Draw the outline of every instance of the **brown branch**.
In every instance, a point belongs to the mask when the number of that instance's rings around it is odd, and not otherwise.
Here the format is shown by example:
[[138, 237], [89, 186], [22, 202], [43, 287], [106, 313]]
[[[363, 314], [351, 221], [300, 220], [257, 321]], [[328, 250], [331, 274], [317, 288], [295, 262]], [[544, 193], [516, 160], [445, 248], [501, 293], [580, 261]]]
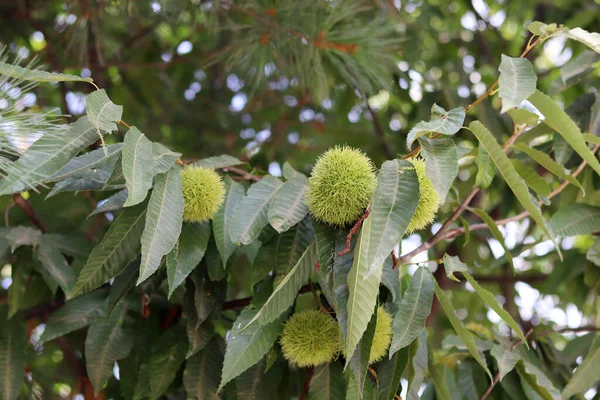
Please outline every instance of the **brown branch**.
[[4, 213], [4, 219], [5, 227], [9, 228], [8, 227], [10, 226], [9, 221], [9, 214], [11, 209], [15, 206], [15, 202], [13, 200], [6, 209]]
[[314, 374], [315, 366], [313, 366], [308, 370], [308, 375], [303, 387], [301, 395], [299, 400], [305, 400], [307, 394]]
[[31, 223], [39, 229], [42, 233], [46, 233], [47, 231], [46, 227], [32, 207], [30, 203], [22, 197], [20, 193], [16, 193], [12, 195], [13, 202], [20, 208], [24, 211]]
[[374, 131], [379, 140], [382, 150], [387, 159], [394, 159], [394, 154], [391, 149], [385, 135], [384, 131], [376, 114], [370, 106], [368, 102], [368, 98], [365, 96], [366, 107], [368, 111], [371, 116], [374, 127]]
[[346, 246], [343, 250], [338, 253], [338, 256], [342, 256], [350, 252], [351, 242], [352, 237], [357, 233], [364, 220], [368, 217], [371, 211], [371, 208], [368, 208], [351, 229], [346, 237]]
[[225, 167], [220, 169], [226, 172], [230, 172], [238, 175], [243, 179], [252, 181], [257, 182], [261, 180], [261, 177], [251, 174], [241, 169], [234, 167]]

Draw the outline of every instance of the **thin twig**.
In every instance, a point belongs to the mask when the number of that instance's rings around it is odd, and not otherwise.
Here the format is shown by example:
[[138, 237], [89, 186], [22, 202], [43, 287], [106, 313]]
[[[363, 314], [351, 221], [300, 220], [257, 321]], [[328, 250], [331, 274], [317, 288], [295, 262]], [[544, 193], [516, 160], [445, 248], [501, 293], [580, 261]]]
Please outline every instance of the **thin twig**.
[[328, 313], [327, 309], [324, 307], [316, 290], [313, 284], [311, 279], [309, 277], [309, 280], [308, 285], [313, 296], [315, 300], [320, 308], [324, 313]]
[[243, 179], [252, 181], [257, 182], [261, 180], [261, 177], [251, 174], [241, 169], [234, 167], [226, 167], [221, 169], [226, 172], [230, 172], [238, 175], [243, 178]]
[[46, 227], [32, 207], [30, 203], [22, 197], [20, 193], [16, 193], [12, 195], [13, 202], [20, 208], [24, 211], [31, 223], [39, 229], [42, 233], [46, 233], [47, 231]]
[[338, 256], [342, 256], [350, 252], [351, 242], [352, 237], [357, 233], [364, 220], [368, 217], [371, 211], [371, 208], [368, 208], [351, 229], [346, 237], [346, 246], [343, 250], [338, 253]]
[[389, 159], [393, 159], [394, 155], [385, 136], [384, 131], [376, 114], [369, 104], [367, 99], [365, 95], [365, 100], [367, 109], [372, 119], [376, 136], [378, 136], [381, 146], [385, 156]]
[[303, 387], [301, 395], [299, 400], [305, 400], [307, 394], [314, 374], [315, 366], [313, 366], [308, 370], [308, 375]]
[[4, 219], [5, 227], [9, 228], [9, 214], [11, 209], [15, 206], [15, 202], [13, 200], [6, 209], [4, 213]]

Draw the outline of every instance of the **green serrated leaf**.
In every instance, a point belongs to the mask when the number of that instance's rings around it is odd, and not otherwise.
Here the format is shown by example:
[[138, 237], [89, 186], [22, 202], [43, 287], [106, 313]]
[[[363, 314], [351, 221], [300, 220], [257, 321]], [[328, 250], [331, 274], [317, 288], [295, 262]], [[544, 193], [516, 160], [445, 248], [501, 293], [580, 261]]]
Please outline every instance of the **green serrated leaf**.
[[443, 258], [444, 267], [448, 278], [457, 282], [461, 281], [453, 275], [456, 272], [464, 272], [468, 270], [467, 265], [460, 260], [458, 256], [450, 256], [446, 253]]
[[562, 394], [562, 399], [567, 399], [577, 394], [585, 392], [592, 387], [600, 380], [600, 376], [598, 374], [598, 367], [600, 364], [600, 339], [597, 337], [595, 341], [598, 345], [591, 344], [591, 352], [585, 355], [583, 360], [576, 370], [574, 375], [564, 388]]
[[138, 280], [138, 285], [152, 275], [158, 268], [163, 257], [173, 249], [180, 235], [182, 227], [184, 203], [183, 199], [181, 177], [179, 173], [180, 167], [174, 166], [167, 173], [158, 175], [148, 204], [145, 228], [141, 238], [141, 249], [142, 257], [140, 267], [140, 276]]
[[180, 286], [188, 275], [192, 272], [204, 257], [208, 244], [211, 232], [210, 224], [206, 222], [202, 223], [184, 223], [181, 229], [181, 233], [179, 237], [179, 245], [177, 248], [177, 256], [175, 264], [167, 262], [167, 274], [169, 286], [169, 297], [172, 295], [176, 288]]
[[73, 297], [92, 291], [120, 273], [124, 268], [136, 258], [140, 249], [140, 240], [144, 227], [146, 216], [146, 209], [141, 205], [136, 207], [125, 209], [113, 222], [102, 240], [92, 251], [78, 278], [71, 295]]
[[190, 275], [195, 288], [194, 293], [194, 302], [197, 321], [196, 322], [198, 326], [207, 319], [213, 311], [219, 308], [222, 303], [225, 299], [226, 293], [226, 281], [213, 282], [208, 279], [207, 272], [199, 269], [197, 269]]
[[389, 360], [385, 360], [379, 365], [378, 374], [380, 385], [380, 396], [381, 400], [396, 400], [395, 396], [400, 394], [398, 388], [399, 390], [400, 381], [408, 364], [409, 352], [409, 345], [397, 351]]
[[73, 123], [69, 124], [68, 128], [56, 135], [44, 135], [32, 145], [27, 150], [13, 165], [2, 180], [0, 187], [0, 195], [18, 192], [41, 183], [57, 172], [69, 162], [77, 153], [97, 140], [97, 135], [94, 128], [89, 122], [87, 117], [83, 117]]
[[532, 360], [535, 356], [530, 353], [523, 348], [519, 350], [522, 356], [517, 368], [520, 374], [537, 394], [544, 400], [561, 400], [561, 393], [555, 386], [542, 369], [537, 366]]
[[433, 298], [434, 286], [434, 278], [428, 268], [421, 267], [416, 270], [411, 279], [410, 284], [400, 303], [398, 312], [394, 318], [393, 325], [393, 336], [389, 352], [390, 357], [399, 350], [409, 345], [418, 337], [425, 327], [425, 321], [430, 312]]
[[268, 220], [272, 227], [280, 233], [283, 233], [304, 219], [308, 212], [308, 207], [305, 199], [307, 188], [307, 178], [300, 174], [284, 183], [275, 195], [269, 208], [268, 215]]
[[535, 149], [522, 143], [516, 143], [513, 147], [526, 154], [547, 170], [556, 176], [567, 181], [572, 184], [578, 187], [583, 191], [583, 188], [577, 179], [568, 173], [568, 172], [564, 167], [553, 160], [545, 153]]
[[261, 308], [246, 325], [244, 329], [257, 321], [261, 325], [265, 325], [270, 323], [280, 317], [293, 303], [295, 298], [301, 287], [309, 278], [318, 259], [317, 250], [314, 240], [303, 253], [299, 260], [291, 270], [273, 291], [273, 292]]
[[278, 387], [280, 383], [283, 372], [283, 361], [280, 361], [278, 368], [271, 368], [265, 372], [266, 360], [263, 359], [236, 378], [235, 385], [237, 393], [239, 399], [265, 399], [274, 398], [277, 394]]
[[306, 176], [302, 173], [296, 170], [286, 161], [283, 165], [282, 169], [283, 175], [286, 180], [290, 180], [296, 177], [297, 176]]
[[221, 398], [217, 393], [219, 381], [219, 374], [223, 361], [223, 340], [219, 337], [215, 337], [211, 341], [203, 350], [187, 360], [185, 369], [183, 375], [183, 382], [188, 398], [200, 400], [217, 400]]
[[151, 350], [151, 355], [148, 361], [148, 375], [152, 398], [158, 399], [175, 378], [180, 366], [184, 362], [187, 349], [187, 345], [185, 337], [185, 333], [180, 325], [173, 325], [157, 339]]
[[509, 159], [504, 153], [494, 137], [480, 121], [472, 121], [469, 128], [481, 143], [513, 192], [521, 204], [529, 213], [531, 217], [551, 240], [560, 253], [559, 247], [556, 242], [555, 237], [547, 225], [538, 205], [532, 198], [525, 184], [520, 178]]
[[505, 252], [505, 256], [511, 267], [514, 268], [514, 261], [510, 249], [507, 247], [501, 232], [492, 217], [484, 211], [480, 209], [475, 209], [469, 208], [469, 210], [477, 215], [487, 225], [489, 230], [492, 235], [500, 244], [503, 248]]
[[420, 400], [419, 392], [424, 381], [424, 379], [428, 370], [428, 346], [425, 332], [421, 332], [418, 336], [417, 340], [412, 343], [410, 347], [409, 364], [409, 371], [408, 378], [409, 384], [407, 394], [407, 400]]
[[135, 341], [135, 333], [132, 326], [123, 323], [127, 312], [126, 303], [122, 301], [117, 306], [112, 314], [108, 317], [99, 317], [92, 323], [87, 333], [85, 344], [85, 355], [87, 372], [96, 394], [101, 390], [106, 382], [112, 375], [115, 362], [127, 356], [132, 349]]
[[600, 54], [600, 34], [596, 32], [589, 32], [583, 29], [577, 27], [572, 29], [567, 29], [564, 33], [565, 36], [569, 38], [577, 41], [585, 45], [596, 52]]
[[119, 192], [113, 195], [105, 200], [100, 204], [97, 207], [88, 217], [98, 214], [108, 212], [116, 211], [122, 209], [128, 197], [128, 193], [127, 189], [124, 189]]
[[25, 371], [28, 361], [28, 338], [25, 321], [19, 313], [7, 322], [8, 307], [3, 304], [0, 308], [0, 320], [4, 322], [1, 330], [0, 328], [0, 393], [4, 400], [16, 400], [20, 395], [22, 386], [25, 381]]
[[421, 153], [426, 162], [426, 175], [432, 182], [434, 187], [440, 198], [441, 203], [443, 204], [455, 178], [458, 174], [458, 152], [453, 139], [447, 138], [429, 139], [425, 137], [420, 137], [419, 142], [422, 148]]
[[108, 300], [107, 314], [110, 315], [113, 311], [118, 303], [126, 296], [129, 291], [135, 287], [139, 271], [140, 258], [138, 256], [134, 261], [129, 264], [120, 274], [116, 276], [112, 284]]
[[[372, 266], [369, 256], [373, 250], [370, 242], [373, 220], [373, 216], [369, 215], [363, 222], [357, 243], [354, 250], [354, 258], [351, 270], [348, 274], [348, 287], [349, 293], [346, 307], [348, 315], [346, 324], [347, 328], [346, 341], [346, 354], [354, 354], [355, 349], [367, 328], [369, 322], [374, 311], [379, 291], [379, 285], [381, 281], [383, 262], [379, 265]], [[348, 358], [345, 363], [348, 364]]]
[[348, 362], [361, 391], [359, 391], [363, 394], [364, 387], [367, 380], [371, 349], [375, 335], [375, 332], [377, 324], [377, 309], [378, 305], [377, 304], [364, 333], [355, 349], [354, 353]]
[[480, 143], [478, 147], [478, 153], [476, 159], [477, 172], [476, 177], [475, 185], [481, 189], [485, 189], [489, 187], [492, 182], [495, 175], [495, 166], [482, 144]]
[[502, 105], [501, 114], [514, 107], [518, 106], [532, 94], [536, 89], [537, 77], [533, 70], [531, 62], [525, 58], [513, 58], [502, 54], [499, 69], [500, 74], [499, 81], [499, 95], [502, 99]]
[[100, 290], [66, 302], [62, 307], [51, 315], [46, 325], [46, 327], [40, 339], [40, 345], [61, 336], [89, 325], [97, 318], [106, 315], [106, 291]]
[[62, 168], [48, 179], [49, 182], [61, 181], [95, 167], [110, 159], [115, 158], [119, 156], [123, 145], [122, 143], [117, 143], [115, 144], [111, 144], [102, 149], [97, 149], [72, 159]]
[[565, 140], [580, 156], [584, 160], [600, 175], [600, 164], [592, 152], [588, 148], [581, 132], [573, 120], [549, 97], [539, 91], [535, 91], [528, 99], [546, 118], [544, 122], [563, 137]]
[[[283, 234], [278, 236], [272, 240], [276, 245], [275, 256], [274, 261], [272, 258], [267, 260], [263, 258], [261, 261], [268, 262], [271, 266], [275, 260], [275, 277], [272, 284], [277, 287], [296, 265], [313, 240], [314, 235], [308, 219], [305, 219], [288, 231]], [[270, 248], [271, 240], [267, 246]]]
[[310, 383], [308, 395], [308, 400], [336, 400], [345, 398], [345, 394], [346, 386], [341, 364], [336, 362], [333, 362], [319, 367], [315, 370], [314, 377]]
[[529, 347], [527, 340], [519, 326], [508, 312], [503, 309], [496, 298], [492, 293], [481, 287], [469, 273], [465, 271], [463, 275], [475, 291], [486, 304], [501, 317], [504, 322], [515, 332], [527, 347]]
[[18, 227], [7, 228], [4, 235], [6, 239], [10, 246], [11, 253], [14, 253], [15, 250], [22, 246], [36, 246], [40, 243], [42, 235], [41, 231], [37, 229], [31, 227], [23, 226], [16, 226]]
[[0, 74], [9, 77], [19, 80], [23, 80], [37, 82], [86, 82], [90, 83], [94, 80], [91, 78], [84, 78], [79, 76], [59, 73], [53, 73], [36, 69], [31, 69], [18, 66], [3, 62], [0, 62]]
[[520, 125], [528, 125], [533, 126], [537, 125], [539, 120], [539, 116], [532, 112], [525, 109], [518, 109], [509, 109], [507, 112], [512, 119], [515, 124]]
[[583, 135], [586, 142], [591, 143], [596, 145], [600, 145], [600, 137], [590, 134], [587, 133]]
[[123, 107], [115, 104], [109, 99], [105, 90], [101, 89], [93, 92], [86, 97], [86, 110], [90, 123], [94, 126], [98, 133], [103, 132], [111, 133], [113, 131], [117, 130], [116, 122], [121, 120]]
[[499, 374], [499, 379], [500, 381], [510, 372], [514, 369], [517, 363], [521, 358], [519, 354], [511, 349], [505, 347], [500, 344], [494, 344], [491, 351], [491, 355], [495, 358], [498, 366]]
[[182, 154], [172, 151], [165, 146], [159, 143], [152, 143], [152, 153], [153, 157], [152, 166], [153, 174], [156, 175], [162, 173], [166, 173], [176, 162]]
[[554, 214], [550, 220], [550, 225], [556, 234], [561, 237], [589, 234], [600, 230], [600, 207], [596, 207], [585, 204], [577, 203], [571, 203], [560, 209]]
[[385, 161], [378, 175], [376, 188], [373, 196], [370, 217], [377, 229], [371, 229], [369, 240], [370, 247], [368, 257], [368, 271], [373, 271], [380, 267], [403, 236], [411, 220], [418, 203], [419, 195], [419, 185], [416, 173], [410, 162], [402, 160]]
[[153, 169], [149, 167], [153, 162], [152, 142], [146, 138], [146, 136], [135, 127], [133, 127], [126, 133], [122, 151], [122, 168], [128, 191], [128, 197], [124, 207], [129, 207], [140, 203], [146, 198], [148, 190], [152, 187]]
[[458, 132], [461, 128], [465, 118], [465, 109], [461, 107], [447, 111], [435, 104], [431, 108], [431, 117], [430, 121], [422, 121], [412, 128], [407, 137], [407, 148], [410, 149], [414, 141], [418, 138], [428, 133], [437, 133], [449, 136], [453, 135]]
[[235, 211], [244, 196], [244, 187], [239, 183], [232, 180], [227, 176], [224, 180], [226, 191], [225, 198], [223, 204], [212, 221], [213, 232], [216, 245], [222, 260], [223, 265], [226, 265], [229, 258], [234, 252], [236, 248], [231, 239], [230, 232], [230, 228], [233, 221]]
[[441, 306], [448, 318], [451, 324], [458, 335], [467, 348], [469, 352], [473, 357], [482, 367], [488, 375], [492, 382], [493, 378], [486, 364], [484, 354], [477, 349], [475, 340], [473, 336], [462, 324], [460, 320], [456, 315], [451, 300], [444, 292], [434, 280], [435, 289], [434, 289]]
[[235, 211], [229, 234], [234, 245], [248, 245], [256, 240], [261, 231], [268, 223], [268, 211], [273, 198], [283, 184], [280, 180], [272, 176], [266, 176], [257, 183], [252, 185], [245, 196], [238, 205]]
[[208, 168], [217, 169], [224, 168], [237, 165], [244, 164], [244, 162], [236, 158], [229, 155], [221, 155], [219, 156], [215, 156], [206, 158], [198, 161], [193, 164], [195, 166], [199, 166]]
[[428, 344], [428, 369], [431, 376], [431, 379], [434, 386], [436, 395], [436, 399], [443, 400], [452, 400], [452, 396], [448, 387], [446, 379], [440, 367], [435, 364], [435, 360], [433, 352], [430, 346]]
[[219, 391], [230, 381], [261, 360], [264, 355], [269, 351], [279, 336], [283, 328], [283, 317], [269, 324], [262, 326], [256, 322], [249, 325], [248, 322], [253, 319], [258, 311], [250, 308], [245, 308], [240, 314], [234, 323], [230, 333], [224, 360]]
[[40, 243], [35, 252], [37, 258], [42, 264], [44, 268], [52, 279], [57, 283], [68, 297], [76, 281], [76, 276], [74, 271], [60, 251], [51, 240], [47, 240], [43, 234]]
[[546, 181], [532, 168], [526, 164], [517, 159], [512, 159], [511, 161], [514, 167], [517, 172], [526, 183], [534, 192], [543, 197], [547, 197], [551, 191], [550, 187]]

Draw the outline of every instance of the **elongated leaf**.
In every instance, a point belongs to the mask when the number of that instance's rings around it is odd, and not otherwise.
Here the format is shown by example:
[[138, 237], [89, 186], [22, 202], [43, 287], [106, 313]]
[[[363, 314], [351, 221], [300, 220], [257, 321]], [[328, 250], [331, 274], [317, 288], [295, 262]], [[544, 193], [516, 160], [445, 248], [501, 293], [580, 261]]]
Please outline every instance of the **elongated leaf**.
[[169, 149], [165, 146], [159, 143], [152, 143], [153, 164], [153, 173], [154, 175], [162, 173], [166, 173], [175, 163], [181, 156], [181, 153], [174, 152]]
[[469, 273], [465, 271], [463, 275], [483, 301], [503, 319], [517, 335], [523, 342], [529, 348], [527, 340], [524, 335], [519, 326], [514, 320], [508, 312], [503, 309], [496, 298], [492, 293], [481, 287]]
[[211, 232], [209, 223], [184, 223], [181, 229], [181, 234], [179, 238], [179, 245], [177, 249], [177, 258], [175, 264], [167, 263], [167, 274], [169, 286], [169, 298], [177, 288], [183, 283], [185, 279], [200, 262], [204, 256], [207, 248]]
[[419, 400], [420, 398], [419, 393], [421, 386], [424, 382], [424, 379], [428, 369], [428, 345], [425, 331], [418, 334], [418, 339], [412, 343], [410, 347], [409, 366], [409, 370], [408, 379], [409, 383], [407, 395], [407, 400]]
[[141, 203], [146, 197], [148, 190], [152, 187], [153, 169], [150, 167], [153, 161], [152, 144], [146, 137], [146, 136], [135, 127], [131, 127], [125, 136], [122, 152], [122, 168], [128, 191], [128, 198], [125, 204], [126, 207], [132, 206]]
[[223, 265], [226, 265], [229, 258], [237, 248], [233, 243], [229, 234], [235, 211], [244, 196], [244, 189], [242, 185], [237, 182], [233, 181], [227, 176], [224, 181], [226, 192], [225, 198], [223, 204], [213, 219], [212, 226], [216, 245], [222, 260]]
[[25, 370], [28, 360], [28, 337], [25, 322], [20, 313], [7, 322], [8, 307], [4, 305], [0, 307], [0, 319], [3, 325], [0, 331], [0, 394], [3, 400], [16, 400], [19, 396], [22, 387], [25, 380]]
[[268, 360], [264, 359], [247, 370], [236, 379], [235, 383], [235, 387], [237, 391], [238, 398], [243, 399], [268, 399], [276, 397], [283, 372], [283, 361], [279, 361], [275, 367], [270, 368], [266, 365]]
[[94, 248], [80, 274], [71, 295], [73, 297], [89, 292], [97, 288], [118, 274], [137, 257], [140, 249], [140, 240], [144, 227], [146, 215], [146, 210], [141, 204], [140, 206], [126, 209], [114, 220], [101, 242]]
[[511, 251], [507, 247], [501, 232], [493, 219], [484, 211], [480, 209], [473, 209], [469, 208], [469, 210], [476, 214], [487, 225], [489, 230], [492, 235], [500, 244], [504, 249], [507, 260], [512, 268], [514, 268], [514, 263]]
[[539, 116], [532, 112], [525, 109], [510, 109], [507, 111], [514, 123], [518, 125], [528, 125], [533, 126], [537, 125], [539, 120]]
[[95, 167], [111, 158], [119, 156], [123, 145], [122, 143], [117, 143], [108, 145], [103, 149], [98, 149], [72, 159], [66, 165], [53, 175], [52, 175], [48, 181], [60, 181]]
[[430, 345], [428, 345], [428, 369], [430, 373], [432, 382], [434, 386], [436, 395], [436, 399], [443, 400], [452, 400], [452, 396], [445, 377], [442, 370], [440, 366], [436, 365], [434, 355]]
[[221, 398], [217, 393], [219, 381], [219, 374], [223, 361], [223, 340], [219, 337], [215, 337], [211, 341], [203, 350], [187, 360], [183, 376], [183, 381], [187, 394], [187, 398], [202, 400], [217, 400]]
[[543, 178], [536, 173], [534, 169], [530, 167], [526, 164], [517, 159], [512, 159], [513, 166], [517, 172], [523, 179], [530, 188], [539, 195], [543, 197], [547, 197], [551, 191], [550, 187]]
[[87, 217], [92, 216], [97, 214], [119, 210], [123, 208], [128, 196], [128, 193], [127, 189], [124, 189], [119, 192], [115, 194], [108, 198], [98, 205], [96, 209]]
[[40, 344], [44, 343], [71, 332], [82, 328], [92, 323], [98, 317], [106, 315], [106, 292], [100, 290], [66, 302], [62, 308], [52, 314], [47, 322], [46, 327], [40, 339]]
[[347, 230], [341, 230], [336, 232], [334, 257], [332, 269], [332, 283], [331, 292], [333, 296], [334, 303], [332, 305], [336, 313], [336, 318], [340, 327], [344, 341], [346, 341], [348, 336], [347, 325], [348, 316], [347, 307], [349, 296], [348, 279], [348, 275], [353, 265], [355, 248], [358, 241], [355, 234], [352, 238], [350, 244], [350, 251], [340, 256], [339, 253], [346, 249], [346, 242]]
[[259, 233], [268, 223], [268, 211], [272, 200], [283, 183], [277, 178], [270, 176], [266, 176], [259, 182], [251, 186], [246, 195], [237, 206], [232, 223], [230, 227], [230, 234], [232, 242], [236, 245], [248, 245], [258, 238]]
[[44, 135], [33, 144], [14, 164], [7, 173], [0, 186], [0, 195], [17, 192], [36, 185], [44, 181], [61, 169], [82, 149], [94, 143], [97, 139], [97, 134], [86, 116], [69, 125], [64, 131], [54, 135]]
[[11, 228], [7, 228], [5, 234], [5, 238], [10, 246], [11, 254], [18, 248], [22, 246], [36, 246], [40, 243], [42, 234], [40, 230], [31, 227], [21, 226]]
[[521, 358], [519, 354], [509, 348], [506, 348], [499, 344], [494, 344], [491, 351], [491, 355], [495, 358], [498, 366], [499, 374], [499, 379], [500, 381], [510, 372], [514, 369], [517, 363]]
[[207, 319], [213, 311], [219, 308], [221, 304], [225, 299], [226, 293], [226, 281], [212, 282], [209, 279], [205, 270], [196, 269], [191, 276], [195, 288], [194, 293], [194, 302], [197, 320], [196, 321], [197, 325], [199, 325]]
[[261, 325], [265, 325], [270, 323], [280, 317], [292, 304], [298, 292], [303, 284], [307, 282], [318, 259], [317, 251], [315, 242], [313, 241], [304, 252], [296, 264], [292, 269], [273, 291], [271, 295], [258, 312], [252, 317], [244, 328], [251, 325], [256, 321]]
[[110, 315], [113, 311], [120, 300], [124, 298], [127, 294], [135, 285], [139, 272], [140, 257], [137, 257], [134, 261], [129, 264], [118, 276], [116, 276], [111, 286], [108, 302], [108, 306], [107, 313]]
[[444, 266], [446, 273], [447, 277], [457, 282], [461, 281], [453, 275], [456, 272], [464, 272], [468, 270], [467, 265], [460, 260], [457, 256], [450, 256], [447, 254], [445, 254], [443, 260]]
[[461, 129], [465, 116], [465, 109], [461, 107], [447, 111], [435, 104], [431, 108], [431, 117], [430, 121], [422, 121], [412, 128], [407, 137], [407, 148], [411, 148], [413, 142], [418, 138], [428, 133], [438, 133], [449, 136], [453, 135]]
[[561, 393], [555, 386], [551, 380], [541, 368], [534, 362], [535, 356], [523, 348], [520, 349], [520, 351], [522, 358], [517, 367], [521, 375], [525, 377], [526, 380], [532, 388], [534, 390], [545, 400], [557, 400], [561, 399]]
[[59, 193], [67, 191], [81, 191], [86, 190], [90, 191], [105, 190], [112, 190], [121, 189], [124, 185], [117, 185], [111, 186], [107, 184], [115, 167], [116, 162], [119, 161], [117, 157], [107, 158], [103, 163], [93, 168], [89, 168], [76, 173], [72, 176], [54, 185], [54, 186], [46, 198], [47, 199]]
[[305, 197], [307, 189], [307, 180], [305, 176], [300, 174], [284, 183], [274, 197], [268, 213], [268, 218], [272, 227], [280, 233], [285, 232], [304, 218], [308, 212], [308, 207], [306, 204]]
[[3, 62], [0, 62], [0, 75], [4, 75], [19, 80], [23, 80], [37, 82], [86, 82], [90, 83], [93, 82], [93, 78], [84, 78], [79, 76], [59, 73], [53, 73], [36, 69], [30, 69]]
[[198, 161], [193, 164], [196, 166], [200, 166], [214, 169], [218, 169], [237, 165], [244, 164], [244, 162], [236, 158], [229, 155], [221, 155], [219, 156], [215, 156], [203, 159]]
[[411, 279], [410, 284], [400, 303], [398, 312], [394, 318], [393, 325], [393, 336], [390, 348], [390, 357], [397, 351], [411, 344], [419, 335], [424, 330], [426, 318], [430, 313], [433, 298], [434, 286], [434, 278], [428, 268], [421, 267], [416, 270]]
[[480, 142], [496, 165], [501, 174], [519, 201], [529, 213], [531, 217], [552, 241], [557, 249], [559, 248], [552, 233], [548, 227], [542, 215], [538, 205], [532, 198], [526, 186], [520, 178], [507, 156], [505, 155], [500, 146], [492, 135], [483, 124], [478, 121], [473, 121], [469, 126], [470, 129]]
[[378, 375], [380, 383], [380, 396], [381, 400], [395, 400], [397, 394], [399, 394], [399, 390], [400, 381], [408, 364], [409, 350], [409, 345], [396, 352], [389, 360], [384, 360], [380, 365], [378, 371]]
[[500, 74], [499, 81], [499, 95], [502, 99], [502, 105], [501, 114], [514, 107], [518, 106], [532, 94], [536, 89], [537, 77], [533, 70], [532, 65], [526, 58], [514, 58], [501, 54], [501, 63], [499, 67]]
[[596, 136], [595, 135], [586, 133], [586, 134], [583, 135], [586, 142], [591, 143], [596, 145], [600, 145], [600, 137]]
[[346, 307], [348, 315], [347, 324], [346, 347], [346, 354], [354, 354], [355, 349], [364, 333], [374, 311], [378, 295], [382, 272], [383, 262], [379, 265], [372, 269], [369, 260], [369, 255], [372, 250], [370, 240], [373, 221], [373, 216], [369, 215], [363, 222], [358, 241], [354, 250], [354, 258], [351, 270], [348, 275], [348, 287], [349, 293]]
[[43, 234], [40, 244], [36, 249], [36, 257], [41, 263], [52, 279], [60, 286], [64, 293], [68, 296], [73, 288], [76, 280], [76, 276], [71, 266], [67, 262], [61, 252], [54, 244], [51, 240], [46, 240]]
[[550, 225], [557, 235], [562, 237], [580, 235], [592, 233], [600, 230], [600, 207], [596, 207], [585, 204], [575, 203], [571, 203], [557, 211], [550, 220]]
[[333, 400], [344, 399], [346, 387], [341, 365], [337, 362], [333, 362], [319, 367], [316, 369], [314, 374], [315, 378], [311, 380], [308, 395], [308, 400]]
[[583, 29], [577, 27], [575, 28], [566, 30], [565, 35], [569, 38], [577, 41], [587, 46], [591, 49], [600, 54], [600, 34], [595, 32], [589, 32]]
[[148, 375], [152, 398], [157, 399], [168, 387], [175, 378], [180, 366], [184, 361], [187, 350], [187, 346], [185, 338], [185, 333], [180, 325], [175, 325], [170, 328], [156, 340], [152, 348], [151, 356], [148, 362]]
[[596, 266], [600, 266], [600, 238], [597, 238], [594, 243], [588, 250], [586, 254], [586, 259], [591, 262], [595, 264]]
[[483, 145], [480, 142], [478, 148], [478, 153], [476, 159], [477, 171], [475, 185], [481, 189], [486, 189], [491, 183], [495, 175], [495, 166], [485, 149]]
[[[276, 287], [286, 278], [299, 261], [313, 240], [314, 234], [308, 217], [291, 229], [273, 240], [276, 240], [275, 265], [275, 277], [272, 284]], [[274, 259], [264, 260], [272, 265]]]
[[253, 319], [258, 311], [246, 308], [239, 315], [234, 324], [229, 336], [223, 366], [219, 391], [231, 380], [238, 376], [250, 367], [258, 362], [271, 348], [277, 339], [283, 328], [283, 318], [263, 326], [255, 322], [248, 326], [248, 322]]
[[473, 336], [462, 324], [460, 320], [456, 315], [451, 300], [444, 292], [434, 280], [435, 289], [434, 289], [441, 306], [448, 318], [454, 329], [467, 348], [469, 352], [482, 367], [488, 375], [491, 381], [493, 379], [491, 373], [487, 366], [483, 353], [478, 350]]
[[374, 271], [381, 266], [390, 253], [402, 238], [418, 204], [419, 194], [419, 186], [416, 173], [410, 162], [401, 160], [385, 161], [378, 175], [377, 184], [373, 197], [370, 218], [377, 229], [371, 229], [369, 240], [371, 252], [368, 256], [368, 271]]
[[286, 180], [290, 180], [299, 175], [303, 175], [306, 176], [302, 173], [296, 170], [286, 161], [283, 166], [282, 168], [283, 176], [284, 176]]
[[371, 349], [375, 335], [375, 332], [377, 324], [377, 304], [366, 329], [357, 346], [354, 353], [348, 362], [361, 391], [362, 395], [367, 378]]
[[86, 99], [86, 111], [90, 122], [99, 132], [102, 131], [109, 133], [117, 129], [116, 122], [121, 120], [123, 108], [123, 106], [115, 105], [108, 97], [104, 89], [93, 91]]
[[562, 392], [562, 398], [567, 399], [572, 396], [586, 391], [599, 381], [600, 377], [598, 373], [598, 367], [600, 364], [600, 339], [596, 338], [594, 343], [597, 345], [592, 344], [591, 352], [585, 355], [582, 363], [578, 367], [575, 373]]
[[376, 398], [375, 391], [372, 384], [370, 380], [365, 380], [362, 390], [359, 386], [356, 380], [352, 374], [350, 374], [348, 380], [348, 385], [346, 391], [346, 400], [375, 400]]
[[600, 175], [600, 163], [588, 148], [581, 132], [573, 120], [549, 97], [538, 90], [527, 99], [546, 117], [544, 122], [563, 137], [568, 143], [579, 155], [585, 161]]
[[66, 235], [51, 233], [47, 233], [43, 235], [42, 240], [58, 248], [63, 253], [75, 257], [87, 257], [94, 247], [93, 243], [86, 240], [82, 237], [77, 235]]
[[321, 291], [326, 298], [329, 304], [333, 306], [335, 305], [335, 297], [333, 291], [333, 283], [334, 275], [333, 266], [336, 238], [336, 232], [332, 230], [326, 225], [315, 220], [311, 220], [311, 225], [313, 229], [315, 241], [317, 248], [317, 252], [319, 260], [318, 268], [316, 267], [316, 273], [319, 280]]
[[125, 302], [120, 302], [110, 317], [100, 317], [93, 322], [89, 329], [86, 337], [85, 346], [86, 368], [96, 394], [101, 390], [108, 379], [112, 374], [115, 362], [127, 356], [133, 347], [135, 339], [135, 333], [132, 326], [123, 323], [126, 316], [127, 310]]
[[174, 166], [167, 173], [157, 175], [156, 183], [151, 195], [147, 211], [146, 224], [141, 238], [142, 256], [138, 284], [144, 281], [158, 269], [163, 256], [170, 252], [176, 244], [182, 229], [184, 201], [183, 200], [181, 178], [179, 173], [180, 167]]
[[454, 180], [458, 174], [458, 153], [453, 139], [447, 138], [429, 139], [425, 137], [420, 137], [419, 142], [422, 148], [421, 153], [426, 162], [426, 173], [432, 182], [435, 189], [443, 204], [450, 188]]
[[522, 143], [518, 143], [513, 146], [532, 158], [539, 164], [547, 170], [556, 176], [567, 181], [583, 190], [583, 188], [577, 179], [568, 173], [568, 172], [564, 167], [553, 160], [545, 153], [535, 149]]

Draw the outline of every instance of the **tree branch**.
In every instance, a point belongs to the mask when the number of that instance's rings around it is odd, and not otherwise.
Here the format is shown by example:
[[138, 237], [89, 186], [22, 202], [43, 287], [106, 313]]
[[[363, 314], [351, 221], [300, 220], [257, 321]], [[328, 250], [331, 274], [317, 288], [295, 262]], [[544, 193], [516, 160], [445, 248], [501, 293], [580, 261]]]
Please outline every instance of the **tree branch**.
[[365, 95], [365, 101], [367, 109], [372, 119], [374, 127], [374, 131], [380, 142], [382, 150], [384, 154], [387, 159], [393, 159], [394, 155], [385, 136], [384, 131], [376, 114], [370, 106], [368, 102], [368, 99]]

